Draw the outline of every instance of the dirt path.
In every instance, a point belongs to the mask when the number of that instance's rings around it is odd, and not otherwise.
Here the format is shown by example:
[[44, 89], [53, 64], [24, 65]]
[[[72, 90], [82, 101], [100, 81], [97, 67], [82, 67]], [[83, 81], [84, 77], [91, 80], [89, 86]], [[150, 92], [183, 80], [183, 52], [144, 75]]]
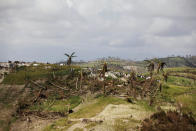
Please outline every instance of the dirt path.
[[[139, 106], [134, 104], [124, 105], [125, 104], [118, 105], [108, 104], [110, 105], [106, 106], [104, 110], [100, 113], [94, 117], [87, 119], [83, 118], [79, 119], [75, 119], [71, 121], [78, 121], [78, 122], [70, 127], [67, 131], [74, 131], [74, 129], [80, 128], [84, 130], [85, 131], [93, 130], [94, 131], [104, 131], [113, 130], [117, 120], [122, 120], [126, 122], [129, 122], [129, 124], [132, 125], [132, 129], [134, 129], [138, 126], [140, 125], [140, 121], [149, 116], [153, 113], [152, 112], [144, 110], [143, 108]], [[94, 122], [93, 127], [89, 126]], [[87, 127], [89, 128], [84, 128]], [[131, 121], [131, 124], [130, 123]]]

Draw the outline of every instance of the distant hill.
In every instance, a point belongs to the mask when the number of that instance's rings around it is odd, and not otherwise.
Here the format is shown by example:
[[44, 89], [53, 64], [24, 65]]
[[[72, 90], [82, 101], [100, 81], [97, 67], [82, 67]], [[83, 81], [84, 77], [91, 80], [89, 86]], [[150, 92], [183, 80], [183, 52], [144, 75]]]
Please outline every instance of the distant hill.
[[[192, 67], [196, 68], [196, 56], [191, 56], [187, 57], [175, 56], [177, 57], [173, 57], [157, 58], [157, 59], [161, 61], [166, 63], [167, 67]], [[147, 63], [144, 61], [139, 61], [135, 62], [137, 66], [145, 66]], [[151, 60], [153, 60], [152, 58]]]
[[[102, 68], [103, 63], [106, 62], [107, 62], [108, 66], [111, 68], [119, 69], [123, 69], [124, 66], [131, 66], [146, 67], [147, 63], [143, 60], [141, 61], [137, 61], [127, 60], [113, 57], [110, 57], [106, 58], [100, 58], [94, 61], [85, 62], [83, 61], [77, 62], [73, 61], [73, 64], [79, 65], [85, 67], [93, 67]], [[166, 63], [167, 67], [192, 67], [196, 68], [196, 56], [189, 56], [185, 57], [179, 56], [175, 56], [173, 57], [157, 58], [159, 60]], [[65, 62], [58, 62], [61, 63], [67, 63]], [[151, 60], [153, 60], [152, 58]]]
[[177, 57], [172, 57], [162, 58], [158, 59], [166, 63], [167, 65], [167, 67], [185, 67], [183, 66], [192, 67], [196, 67], [196, 56], [185, 57], [181, 57], [179, 56]]

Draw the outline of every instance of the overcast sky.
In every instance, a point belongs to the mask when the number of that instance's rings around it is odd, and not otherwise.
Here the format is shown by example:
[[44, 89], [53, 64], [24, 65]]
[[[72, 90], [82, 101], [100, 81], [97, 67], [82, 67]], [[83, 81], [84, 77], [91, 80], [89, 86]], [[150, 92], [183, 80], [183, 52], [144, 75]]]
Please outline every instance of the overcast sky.
[[162, 57], [174, 54], [177, 55], [184, 55], [189, 54], [196, 55], [196, 0], [0, 0], [0, 61], [14, 60], [54, 62], [65, 59], [64, 53], [70, 53], [75, 52], [78, 57], [74, 60], [92, 60], [96, 58], [111, 56], [119, 57], [127, 59], [142, 59], [156, 57]]

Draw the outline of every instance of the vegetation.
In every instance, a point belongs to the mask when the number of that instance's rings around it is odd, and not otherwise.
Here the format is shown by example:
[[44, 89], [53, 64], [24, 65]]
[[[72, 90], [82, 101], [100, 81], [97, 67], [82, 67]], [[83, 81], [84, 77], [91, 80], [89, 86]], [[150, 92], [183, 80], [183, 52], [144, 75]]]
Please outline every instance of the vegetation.
[[[57, 120], [43, 129], [46, 131], [66, 130], [67, 129], [76, 123], [80, 122], [79, 119], [89, 119], [95, 117], [105, 109], [109, 104], [119, 105], [133, 105], [133, 108], [147, 112], [167, 111], [173, 108], [182, 113], [187, 114], [191, 117], [196, 118], [196, 69], [188, 67], [168, 68], [162, 69], [165, 65], [165, 61], [160, 59], [156, 60], [147, 60], [149, 72], [139, 73], [136, 71], [128, 71], [121, 68], [124, 71], [118, 70], [119, 75], [115, 78], [109, 77], [105, 77], [106, 72], [110, 71], [112, 66], [121, 65], [112, 61], [99, 65], [103, 65], [101, 72], [97, 68], [95, 72], [85, 69], [81, 69], [81, 67], [71, 65], [72, 57], [75, 57], [73, 52], [71, 55], [66, 54], [68, 57], [68, 66], [60, 66], [53, 64], [41, 64], [38, 66], [20, 67], [6, 76], [2, 83], [6, 85], [25, 85], [17, 89], [5, 88], [0, 88], [0, 104], [3, 105], [3, 109], [7, 108], [8, 109], [14, 107], [15, 111], [11, 116], [11, 118], [26, 119], [33, 116], [37, 116], [42, 118], [55, 119]], [[140, 121], [130, 117], [125, 119], [119, 118], [115, 118], [113, 126], [110, 125], [112, 130], [123, 130], [132, 129], [136, 130], [137, 125], [142, 123]], [[102, 124], [102, 122], [92, 121], [86, 124], [85, 128], [91, 129]], [[8, 128], [13, 120], [6, 121], [0, 119], [0, 125], [4, 128]], [[73, 130], [78, 131], [83, 130], [83, 127], [79, 128]], [[163, 113], [163, 117], [171, 117]], [[95, 77], [91, 77], [90, 74], [95, 74]], [[163, 107], [172, 107], [167, 110]], [[177, 113], [176, 118], [180, 117]], [[182, 58], [175, 58], [180, 60]]]
[[71, 110], [80, 104], [81, 100], [79, 96], [72, 96], [67, 100], [55, 100], [57, 99], [44, 101], [41, 103], [37, 103], [29, 107], [30, 110], [33, 111], [40, 111], [55, 112], [67, 113], [70, 109]]
[[154, 114], [149, 118], [151, 119], [146, 119], [143, 121], [141, 131], [151, 131], [164, 130], [168, 129], [166, 130], [172, 131], [176, 130], [183, 131], [192, 131], [196, 129], [196, 122], [193, 117], [186, 114], [181, 114], [175, 111], [170, 111], [166, 112], [162, 111]]
[[59, 130], [64, 130], [68, 129], [71, 125], [75, 124], [77, 122], [72, 122], [67, 119], [69, 118], [64, 118], [60, 120], [59, 120], [52, 124], [44, 128], [43, 131], [56, 131], [59, 129], [55, 129], [59, 126], [63, 127]]
[[41, 65], [36, 67], [32, 67], [34, 66], [20, 68], [18, 71], [8, 74], [5, 78], [2, 83], [5, 84], [11, 84], [11, 85], [15, 84], [20, 85], [25, 84], [26, 81], [31, 80], [47, 79], [51, 77], [54, 73], [56, 76], [64, 76], [70, 74], [71, 72], [70, 68], [71, 68], [75, 69], [75, 73], [76, 72], [81, 69], [80, 68], [76, 66], [70, 66], [72, 67], [64, 66], [59, 66], [50, 64], [48, 65]]
[[109, 104], [127, 104], [129, 103], [121, 99], [113, 97], [99, 97], [94, 104], [92, 104], [88, 105], [83, 108], [82, 108], [78, 111], [70, 115], [71, 118], [89, 118], [94, 116], [99, 113]]

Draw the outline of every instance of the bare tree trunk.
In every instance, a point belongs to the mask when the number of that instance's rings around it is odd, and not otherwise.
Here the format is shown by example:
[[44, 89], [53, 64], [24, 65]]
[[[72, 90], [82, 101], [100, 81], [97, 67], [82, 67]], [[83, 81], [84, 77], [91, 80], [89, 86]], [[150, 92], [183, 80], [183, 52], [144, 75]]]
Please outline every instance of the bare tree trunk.
[[52, 75], [54, 80], [55, 78], [55, 74], [53, 70]]
[[160, 82], [159, 89], [161, 93], [162, 91], [162, 84]]
[[82, 89], [83, 77], [83, 73], [81, 69], [80, 80], [80, 91]]
[[76, 80], [76, 89], [78, 89], [78, 77]]
[[103, 74], [102, 72], [103, 78], [103, 87], [104, 95], [106, 95], [105, 80], [105, 69], [103, 69]]
[[39, 100], [40, 95], [43, 90], [43, 88], [41, 88], [37, 96], [34, 100], [33, 103], [37, 102], [38, 98]]
[[69, 89], [62, 87], [59, 86], [54, 84], [55, 83], [50, 82], [49, 83], [55, 87], [59, 88], [63, 90], [68, 91]]

